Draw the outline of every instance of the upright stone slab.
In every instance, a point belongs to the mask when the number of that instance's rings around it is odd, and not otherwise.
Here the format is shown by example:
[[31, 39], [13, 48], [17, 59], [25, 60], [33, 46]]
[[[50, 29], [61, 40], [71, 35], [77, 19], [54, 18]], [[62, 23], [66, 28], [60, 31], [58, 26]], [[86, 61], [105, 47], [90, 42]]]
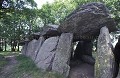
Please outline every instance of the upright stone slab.
[[33, 61], [35, 58], [35, 51], [37, 44], [37, 40], [33, 39], [35, 40], [33, 40], [29, 42], [27, 47], [26, 56], [30, 57]]
[[[116, 78], [120, 78], [120, 71], [119, 72]], [[120, 70], [120, 68], [118, 69]]]
[[36, 60], [38, 53], [42, 45], [45, 40], [44, 37], [40, 37], [37, 41], [36, 44], [34, 52], [35, 52], [34, 58], [34, 62]]
[[72, 47], [73, 34], [69, 33], [64, 33], [60, 36], [57, 48], [55, 54], [56, 52], [55, 57], [53, 61], [52, 67], [52, 71], [55, 71], [64, 75], [67, 77], [69, 74], [70, 66], [69, 65], [71, 53], [71, 47], [72, 49], [71, 45]]
[[95, 68], [95, 78], [113, 78], [114, 66], [115, 61], [114, 56], [112, 50], [112, 46], [110, 37], [109, 32], [107, 27], [102, 27], [100, 31], [100, 34], [98, 38], [97, 49], [96, 59]]
[[21, 52], [23, 55], [26, 55], [27, 48], [28, 44], [28, 42], [26, 42], [23, 46]]
[[51, 66], [54, 58], [55, 56], [55, 51], [57, 47], [59, 39], [59, 37], [53, 37], [49, 38], [46, 40], [45, 41], [41, 47], [39, 51], [36, 59], [35, 62], [38, 68], [40, 68], [46, 71], [47, 70], [51, 70]]

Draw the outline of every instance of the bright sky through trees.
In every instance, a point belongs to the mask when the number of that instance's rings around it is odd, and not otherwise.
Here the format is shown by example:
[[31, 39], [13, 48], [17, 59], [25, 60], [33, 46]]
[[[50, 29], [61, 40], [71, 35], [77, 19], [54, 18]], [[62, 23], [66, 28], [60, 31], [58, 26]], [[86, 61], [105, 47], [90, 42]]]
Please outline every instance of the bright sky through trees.
[[39, 8], [43, 7], [41, 6], [47, 2], [51, 3], [55, 1], [53, 0], [33, 0], [37, 3], [37, 7]]

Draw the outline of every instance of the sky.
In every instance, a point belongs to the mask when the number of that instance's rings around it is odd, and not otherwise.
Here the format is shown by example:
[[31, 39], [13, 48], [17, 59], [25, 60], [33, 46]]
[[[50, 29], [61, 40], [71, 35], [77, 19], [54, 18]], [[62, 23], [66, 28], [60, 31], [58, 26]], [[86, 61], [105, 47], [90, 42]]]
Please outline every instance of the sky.
[[55, 1], [53, 0], [33, 0], [37, 3], [37, 7], [39, 8], [43, 7], [41, 6], [47, 2], [51, 3]]

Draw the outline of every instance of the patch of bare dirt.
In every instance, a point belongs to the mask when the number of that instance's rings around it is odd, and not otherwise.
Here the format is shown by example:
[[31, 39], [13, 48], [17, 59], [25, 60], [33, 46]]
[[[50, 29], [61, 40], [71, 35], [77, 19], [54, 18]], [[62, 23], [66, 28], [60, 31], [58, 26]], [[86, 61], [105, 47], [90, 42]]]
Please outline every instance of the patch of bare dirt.
[[94, 78], [94, 66], [86, 63], [80, 62], [79, 61], [76, 65], [76, 63], [72, 64], [70, 72], [69, 78]]

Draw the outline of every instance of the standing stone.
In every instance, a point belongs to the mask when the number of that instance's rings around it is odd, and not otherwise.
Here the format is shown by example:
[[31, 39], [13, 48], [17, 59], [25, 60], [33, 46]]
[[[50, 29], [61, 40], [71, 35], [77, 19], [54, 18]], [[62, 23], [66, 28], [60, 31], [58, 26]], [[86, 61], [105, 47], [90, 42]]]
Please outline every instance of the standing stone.
[[71, 53], [72, 43], [73, 38], [73, 34], [69, 33], [64, 33], [60, 36], [57, 48], [55, 54], [56, 52], [55, 57], [53, 61], [52, 67], [52, 71], [55, 71], [62, 74], [67, 77], [69, 74], [70, 66], [69, 65]]
[[114, 56], [112, 50], [112, 46], [110, 37], [108, 28], [106, 27], [102, 27], [100, 31], [100, 34], [98, 38], [97, 49], [96, 59], [95, 68], [95, 78], [113, 78], [114, 66], [115, 61]]
[[37, 41], [36, 44], [34, 52], [35, 52], [34, 58], [34, 62], [36, 60], [38, 53], [42, 45], [45, 40], [44, 37], [40, 37]]
[[26, 56], [30, 57], [33, 61], [35, 58], [35, 51], [37, 44], [37, 40], [33, 39], [35, 40], [33, 40], [29, 42], [27, 47]]
[[26, 55], [27, 48], [28, 44], [28, 42], [25, 42], [25, 43], [22, 48], [21, 53], [24, 55]]
[[[117, 77], [115, 78], [120, 78], [120, 72], [119, 70]], [[119, 69], [120, 71], [120, 68], [118, 68]]]
[[38, 68], [40, 68], [46, 71], [47, 70], [51, 70], [51, 66], [54, 58], [55, 56], [55, 51], [57, 47], [59, 39], [59, 37], [53, 37], [49, 38], [46, 40], [45, 41], [41, 47], [39, 51], [36, 59], [35, 62]]

